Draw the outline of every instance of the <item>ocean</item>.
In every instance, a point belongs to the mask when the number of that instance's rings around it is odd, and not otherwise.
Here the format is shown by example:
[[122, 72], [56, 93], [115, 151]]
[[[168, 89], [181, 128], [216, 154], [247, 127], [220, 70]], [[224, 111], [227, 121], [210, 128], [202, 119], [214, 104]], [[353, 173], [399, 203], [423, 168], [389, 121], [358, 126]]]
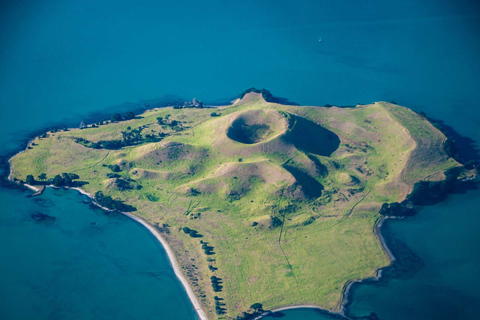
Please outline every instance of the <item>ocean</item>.
[[[480, 8], [476, 1], [430, 0], [382, 1], [205, 1], [101, 1], [4, 0], [0, 4], [0, 155], [4, 159], [21, 150], [32, 135], [52, 126], [77, 126], [81, 121], [105, 116], [118, 110], [141, 109], [147, 101], [165, 102], [177, 98], [188, 100], [194, 97], [210, 104], [228, 101], [249, 87], [267, 88], [275, 95], [303, 105], [348, 105], [378, 101], [392, 101], [442, 121], [475, 143], [480, 142], [479, 89], [480, 63]], [[41, 198], [26, 198], [27, 192], [2, 183], [0, 187], [0, 312], [5, 319], [195, 319], [195, 314], [160, 245], [140, 226], [124, 217], [108, 215], [82, 202], [86, 199], [74, 191], [48, 190]], [[382, 319], [475, 319], [474, 308], [480, 301], [480, 295], [475, 289], [478, 283], [480, 236], [477, 231], [480, 224], [480, 191], [474, 190], [460, 195], [451, 195], [444, 203], [425, 208], [415, 217], [387, 222], [383, 231], [390, 242], [408, 249], [418, 262], [409, 275], [354, 287], [348, 311], [351, 316], [365, 316], [375, 312]], [[283, 319], [325, 319], [326, 315], [314, 310], [285, 310]], [[29, 216], [41, 211], [57, 218], [53, 225], [35, 223]], [[474, 155], [474, 148], [466, 143], [468, 151]]]

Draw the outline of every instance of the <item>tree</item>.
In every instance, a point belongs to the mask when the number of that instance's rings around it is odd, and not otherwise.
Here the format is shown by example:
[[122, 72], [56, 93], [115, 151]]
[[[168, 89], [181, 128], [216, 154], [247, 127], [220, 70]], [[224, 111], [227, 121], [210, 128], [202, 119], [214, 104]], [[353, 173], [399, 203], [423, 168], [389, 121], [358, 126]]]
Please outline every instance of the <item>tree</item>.
[[63, 181], [62, 177], [61, 176], [57, 174], [53, 179], [53, 182], [52, 182], [54, 186], [58, 186], [57, 187], [62, 185]]
[[190, 228], [186, 227], [183, 227], [183, 231], [185, 234], [189, 234], [190, 232]]
[[191, 229], [190, 228], [189, 235], [194, 238], [197, 237], [202, 237], [202, 235], [198, 234], [199, 233], [195, 230]]
[[160, 126], [163, 122], [163, 117], [157, 117], [156, 120], [157, 118], [157, 122]]
[[281, 221], [278, 217], [272, 216], [270, 216], [270, 228], [273, 229], [282, 225], [283, 224], [282, 219]]
[[113, 122], [117, 122], [122, 120], [122, 118], [120, 114], [118, 113], [116, 113], [111, 116], [111, 121]]
[[250, 308], [256, 312], [260, 312], [263, 311], [263, 307], [261, 303], [256, 303], [252, 304]]
[[99, 202], [103, 199], [104, 196], [102, 191], [97, 191], [94, 196], [96, 201]]
[[44, 181], [45, 179], [46, 181], [47, 177], [45, 173], [41, 173], [38, 177], [40, 181], [41, 180]]
[[26, 178], [26, 183], [30, 185], [31, 185], [35, 184], [35, 180], [33, 176], [34, 175], [27, 175]]
[[120, 172], [121, 170], [120, 166], [117, 164], [113, 164], [115, 165], [110, 165], [109, 168], [114, 172]]
[[135, 118], [135, 114], [132, 112], [130, 111], [125, 114], [125, 119], [130, 120], [130, 119], [134, 119]]
[[72, 179], [78, 179], [80, 178], [78, 174], [72, 173], [68, 173], [69, 177]]
[[62, 173], [63, 184], [66, 186], [71, 186], [73, 182], [72, 179], [68, 173]]

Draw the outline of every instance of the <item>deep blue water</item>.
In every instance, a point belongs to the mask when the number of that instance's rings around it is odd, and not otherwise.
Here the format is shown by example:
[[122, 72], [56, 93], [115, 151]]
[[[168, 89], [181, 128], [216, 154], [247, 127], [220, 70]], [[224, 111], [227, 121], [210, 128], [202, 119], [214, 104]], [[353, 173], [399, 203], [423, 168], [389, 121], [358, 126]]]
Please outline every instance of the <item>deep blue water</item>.
[[[114, 112], [112, 107], [130, 102], [174, 96], [190, 99], [196, 97], [205, 101], [224, 101], [251, 86], [268, 88], [273, 94], [307, 105], [367, 103], [380, 100], [392, 100], [450, 124], [461, 134], [479, 141], [480, 15], [476, 1], [430, 0], [380, 1], [201, 1], [45, 1], [7, 0], [0, 3], [0, 148], [2, 156], [18, 150], [31, 133], [54, 124], [76, 124], [94, 112]], [[193, 319], [193, 312], [161, 249], [149, 235], [134, 223], [123, 218], [106, 216], [82, 203], [82, 197], [72, 192], [48, 191], [44, 198], [50, 201], [48, 206], [25, 197], [26, 192], [0, 187], [0, 275], [0, 312], [5, 319], [110, 318], [145, 319], [157, 316], [162, 319]], [[464, 195], [452, 195], [446, 203], [426, 208], [416, 217], [388, 223], [386, 229], [393, 239], [404, 242], [423, 262], [423, 266], [410, 278], [357, 287], [350, 310], [355, 316], [377, 312], [383, 319], [433, 319], [452, 318], [473, 319], [473, 308], [480, 300], [480, 294], [473, 289], [479, 279], [480, 262], [475, 254], [480, 248], [479, 224], [480, 192], [472, 191]], [[58, 219], [53, 226], [36, 225], [28, 217], [30, 212], [47, 211]], [[324, 319], [322, 315], [312, 310], [285, 311], [285, 319]], [[90, 221], [101, 221], [102, 228], [90, 228]]]

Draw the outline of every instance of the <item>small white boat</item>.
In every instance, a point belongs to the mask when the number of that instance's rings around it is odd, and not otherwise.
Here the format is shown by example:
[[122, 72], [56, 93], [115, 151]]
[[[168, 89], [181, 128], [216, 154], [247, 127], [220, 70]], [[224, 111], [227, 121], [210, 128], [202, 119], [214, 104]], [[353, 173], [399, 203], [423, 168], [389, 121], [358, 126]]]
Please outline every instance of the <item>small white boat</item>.
[[322, 41], [321, 36], [319, 39], [319, 43], [323, 42]]

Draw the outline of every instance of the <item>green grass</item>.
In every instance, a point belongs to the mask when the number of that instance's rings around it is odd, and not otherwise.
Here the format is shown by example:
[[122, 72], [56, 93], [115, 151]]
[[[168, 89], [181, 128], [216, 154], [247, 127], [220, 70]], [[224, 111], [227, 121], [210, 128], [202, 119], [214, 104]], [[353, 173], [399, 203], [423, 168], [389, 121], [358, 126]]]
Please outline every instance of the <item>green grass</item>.
[[[136, 119], [93, 128], [48, 134], [47, 138], [35, 139], [35, 146], [12, 158], [13, 177], [24, 180], [29, 173], [36, 176], [44, 172], [49, 177], [65, 172], [76, 172], [87, 184], [82, 188], [92, 194], [99, 190], [138, 208], [136, 214], [152, 224], [169, 224], [170, 234], [164, 235], [174, 250], [187, 277], [210, 318], [215, 318], [213, 295], [225, 298], [227, 313], [219, 318], [239, 315], [254, 303], [262, 303], [265, 309], [295, 304], [313, 304], [332, 310], [338, 309], [344, 284], [350, 280], [372, 277], [377, 269], [389, 263], [373, 231], [382, 202], [402, 201], [417, 181], [442, 172], [458, 164], [444, 153], [441, 147], [445, 137], [427, 121], [408, 109], [386, 103], [380, 103], [349, 109], [288, 106], [268, 103], [255, 94], [250, 94], [234, 105], [215, 109], [222, 116], [210, 117], [212, 109], [163, 109], [147, 111]], [[158, 143], [145, 143], [116, 150], [89, 149], [75, 142], [73, 137], [81, 137], [90, 141], [121, 139], [121, 131], [145, 126], [142, 134], [165, 132], [171, 135]], [[120, 190], [108, 186], [107, 173], [111, 164], [119, 164], [123, 170], [119, 173], [124, 179], [131, 178], [143, 187], [139, 190]], [[185, 130], [178, 132], [157, 124], [157, 117], [166, 117], [168, 113], [173, 120], [181, 121]], [[210, 282], [212, 274], [223, 280], [223, 292], [213, 292]], [[207, 256], [201, 249], [200, 239], [214, 247], [215, 255]], [[179, 229], [185, 226], [198, 231], [204, 237], [192, 238]], [[238, 132], [228, 135], [236, 120], [242, 125], [241, 139], [235, 139]], [[272, 216], [284, 221], [282, 227], [270, 228]], [[209, 265], [219, 269], [213, 272], [209, 270]], [[245, 136], [248, 143], [241, 142]]]

